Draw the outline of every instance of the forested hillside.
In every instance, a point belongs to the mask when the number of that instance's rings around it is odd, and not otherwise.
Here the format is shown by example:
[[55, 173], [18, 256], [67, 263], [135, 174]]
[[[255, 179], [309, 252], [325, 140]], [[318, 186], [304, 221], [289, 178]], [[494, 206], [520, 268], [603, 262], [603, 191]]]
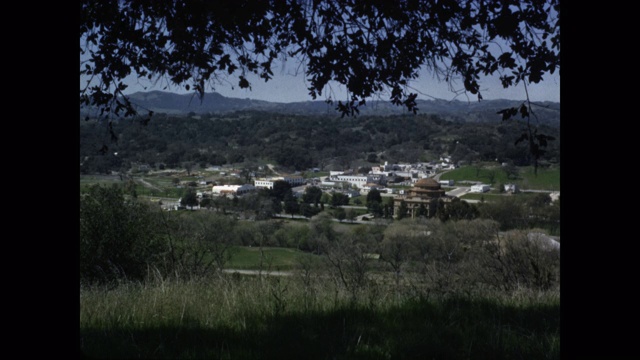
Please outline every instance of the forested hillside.
[[[179, 167], [185, 161], [202, 166], [219, 165], [252, 161], [268, 161], [293, 170], [304, 170], [315, 166], [324, 170], [349, 168], [366, 161], [371, 165], [381, 162], [412, 162], [436, 160], [443, 155], [451, 155], [455, 162], [497, 161], [504, 162], [511, 161], [516, 165], [528, 165], [530, 160], [526, 144], [514, 144], [525, 130], [525, 124], [514, 120], [492, 123], [445, 120], [442, 116], [429, 114], [382, 116], [365, 115], [354, 118], [341, 118], [335, 115], [286, 115], [268, 112], [243, 111], [219, 115], [211, 114], [184, 116], [157, 114], [145, 125], [132, 120], [114, 121], [111, 127], [101, 121], [80, 119], [80, 168], [82, 173], [103, 173], [129, 168], [132, 163], [147, 164], [153, 167]], [[559, 128], [539, 124], [539, 132], [556, 137], [548, 145], [543, 163], [559, 163]]]
[[[178, 94], [160, 91], [138, 92], [130, 95], [130, 100], [139, 110], [144, 112], [150, 110], [156, 113], [161, 113], [177, 115], [196, 114], [212, 114], [221, 115], [236, 111], [261, 111], [282, 114], [335, 116], [340, 114], [336, 109], [335, 102], [331, 104], [321, 100], [299, 102], [281, 103], [256, 100], [226, 97], [214, 92], [208, 93], [201, 99], [192, 94]], [[495, 123], [500, 121], [501, 117], [497, 112], [504, 109], [522, 105], [523, 101], [509, 100], [494, 100], [472, 101], [461, 97], [455, 100], [434, 99], [428, 100], [416, 99], [417, 113], [438, 115], [445, 120], [468, 122], [484, 122]], [[552, 102], [532, 103], [532, 110], [535, 114], [535, 121], [540, 124], [559, 127], [560, 119], [560, 104]], [[366, 115], [379, 116], [409, 114], [406, 108], [395, 106], [390, 101], [373, 100], [359, 107], [359, 115]], [[81, 107], [81, 115], [92, 117], [97, 116], [100, 112], [95, 108]]]

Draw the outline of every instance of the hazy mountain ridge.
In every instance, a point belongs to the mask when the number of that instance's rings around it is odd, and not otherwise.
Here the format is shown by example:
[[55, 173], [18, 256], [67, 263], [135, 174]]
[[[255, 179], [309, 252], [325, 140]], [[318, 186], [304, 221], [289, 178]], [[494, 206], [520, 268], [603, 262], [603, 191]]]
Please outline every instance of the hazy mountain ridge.
[[[340, 115], [335, 109], [337, 101], [332, 105], [322, 100], [286, 103], [280, 103], [257, 100], [226, 97], [214, 92], [206, 93], [202, 101], [194, 94], [180, 94], [158, 91], [133, 93], [129, 95], [131, 101], [139, 107], [159, 113], [175, 114], [204, 113], [226, 113], [236, 111], [253, 110], [302, 115]], [[525, 101], [505, 100], [463, 101], [455, 100], [417, 100], [418, 112], [425, 114], [438, 114], [449, 120], [468, 122], [492, 122], [501, 121], [502, 117], [497, 111], [511, 107], [518, 107]], [[541, 106], [534, 106], [533, 111], [539, 123], [554, 126], [560, 126], [560, 103], [554, 102], [533, 102]], [[359, 107], [360, 115], [394, 115], [409, 114], [404, 108], [392, 105], [389, 101], [373, 101]]]

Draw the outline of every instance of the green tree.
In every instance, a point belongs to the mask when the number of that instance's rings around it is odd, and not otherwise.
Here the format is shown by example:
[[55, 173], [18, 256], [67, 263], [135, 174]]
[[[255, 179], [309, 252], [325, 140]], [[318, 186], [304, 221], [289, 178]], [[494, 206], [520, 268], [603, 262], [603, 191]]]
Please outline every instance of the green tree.
[[187, 161], [182, 164], [182, 165], [185, 170], [186, 170], [187, 174], [187, 176], [191, 176], [191, 171], [192, 171], [194, 166], [194, 162], [190, 161]]
[[410, 226], [407, 226], [407, 220], [403, 220], [392, 224], [385, 229], [383, 241], [377, 246], [380, 253], [380, 259], [391, 267], [395, 274], [395, 280], [396, 288], [400, 286], [401, 274], [403, 269], [411, 258], [414, 252], [416, 251]]
[[291, 192], [289, 192], [285, 195], [284, 200], [284, 209], [286, 213], [290, 214], [292, 219], [294, 214], [298, 214], [300, 210], [300, 205], [295, 197]]
[[339, 207], [334, 210], [333, 209], [334, 217], [340, 221], [341, 222], [346, 219], [346, 212], [344, 208]]
[[481, 257], [479, 264], [483, 270], [478, 272], [479, 280], [491, 286], [507, 291], [513, 291], [517, 289], [526, 288], [537, 290], [545, 290], [559, 285], [560, 249], [550, 244], [547, 238], [541, 234], [518, 230], [508, 232], [497, 234], [489, 241], [483, 242], [482, 247], [485, 256]]
[[428, 214], [426, 206], [425, 206], [423, 202], [419, 207], [417, 212], [416, 216], [421, 217], [427, 217]]
[[281, 201], [276, 198], [272, 198], [271, 205], [271, 209], [274, 214], [278, 214], [282, 212], [283, 210], [282, 204]]
[[271, 190], [271, 195], [280, 201], [284, 201], [285, 196], [289, 193], [291, 193], [292, 185], [287, 182], [283, 180], [278, 180], [273, 183], [273, 187]]
[[219, 214], [208, 212], [196, 212], [190, 214], [178, 213], [177, 218], [173, 219], [175, 225], [173, 234], [179, 242], [173, 250], [177, 264], [175, 271], [187, 277], [205, 275], [212, 269], [222, 270], [235, 252], [234, 247], [237, 242], [235, 227], [237, 223], [234, 218]]
[[135, 199], [125, 197], [121, 189], [115, 186], [109, 187], [95, 185], [90, 187], [80, 195], [80, 234], [79, 238], [80, 246], [80, 280], [84, 282], [106, 282], [123, 278], [139, 280], [143, 279], [149, 266], [160, 266], [162, 255], [167, 249], [167, 245], [162, 239], [159, 233], [160, 225], [158, 214], [151, 210], [148, 205]]
[[331, 195], [331, 206], [336, 207], [349, 204], [349, 198], [346, 194], [333, 192]]
[[366, 198], [367, 204], [368, 204], [371, 202], [375, 202], [382, 203], [382, 198], [379, 190], [375, 189], [373, 189], [369, 191]]
[[494, 184], [497, 173], [495, 169], [488, 169], [486, 172], [486, 174], [489, 184], [492, 185]]
[[350, 293], [352, 303], [357, 300], [361, 292], [367, 283], [367, 274], [371, 268], [371, 262], [368, 255], [371, 250], [370, 246], [366, 243], [366, 239], [355, 233], [351, 232], [338, 237], [335, 241], [325, 243], [326, 249], [325, 258], [333, 271], [335, 280], [337, 285], [342, 286]]
[[191, 188], [187, 188], [183, 194], [181, 198], [180, 203], [182, 206], [187, 206], [191, 208], [198, 205], [199, 204], [197, 196], [195, 191]]
[[331, 199], [331, 195], [325, 192], [323, 192], [321, 197], [320, 202], [322, 204], [326, 204], [330, 203]]
[[479, 215], [480, 218], [493, 220], [500, 224], [500, 229], [503, 230], [516, 229], [526, 227], [527, 221], [526, 223], [525, 209], [521, 200], [515, 197], [500, 197], [500, 198], [491, 202], [486, 202], [478, 205]]
[[200, 206], [208, 209], [212, 207], [213, 205], [213, 203], [211, 199], [209, 198], [203, 198], [200, 202]]
[[257, 223], [256, 229], [258, 245], [260, 254], [259, 271], [258, 276], [262, 277], [261, 276], [263, 270], [266, 264], [268, 270], [271, 266], [273, 258], [267, 255], [264, 250], [264, 247], [270, 245], [270, 243], [274, 245], [271, 240], [275, 232], [279, 230], [282, 225], [280, 222], [268, 221], [261, 221]]
[[302, 202], [310, 204], [312, 203], [317, 207], [322, 197], [323, 193], [321, 189], [315, 186], [308, 186], [306, 188], [302, 198]]
[[368, 211], [372, 213], [376, 217], [382, 217], [384, 212], [382, 204], [382, 198], [380, 193], [378, 189], [373, 189], [368, 192], [366, 200]]
[[508, 164], [502, 165], [502, 169], [508, 179], [517, 179], [519, 172], [518, 168], [513, 164], [513, 160], [506, 163]]
[[398, 214], [397, 212], [396, 217], [399, 221], [407, 216], [408, 208], [405, 202], [403, 201], [401, 201], [398, 210]]
[[533, 208], [537, 208], [549, 205], [551, 202], [551, 198], [549, 194], [547, 193], [537, 193], [530, 198], [526, 202], [528, 206]]
[[320, 207], [314, 207], [309, 204], [305, 203], [301, 203], [300, 206], [300, 214], [308, 218], [315, 216], [317, 214], [321, 211]]
[[440, 205], [437, 210], [437, 215], [439, 219], [443, 222], [450, 220], [456, 221], [461, 220], [471, 220], [477, 218], [479, 215], [479, 211], [476, 206], [458, 198], [454, 198], [450, 203], [445, 205], [443, 204]]
[[357, 216], [357, 212], [353, 209], [351, 208], [349, 208], [345, 210], [346, 221], [347, 220], [348, 220], [353, 223]]
[[367, 204], [368, 211], [378, 218], [383, 216], [383, 211], [384, 211], [383, 207], [380, 202], [375, 201], [371, 201], [373, 202]]
[[309, 241], [309, 247], [315, 254], [323, 254], [326, 250], [326, 244], [336, 241], [339, 235], [333, 227], [333, 219], [331, 215], [326, 212], [322, 212], [312, 218], [311, 218], [309, 226], [310, 230]]
[[127, 193], [134, 198], [137, 198], [137, 192], [136, 188], [137, 186], [136, 182], [132, 179], [128, 179], [125, 184], [124, 187]]

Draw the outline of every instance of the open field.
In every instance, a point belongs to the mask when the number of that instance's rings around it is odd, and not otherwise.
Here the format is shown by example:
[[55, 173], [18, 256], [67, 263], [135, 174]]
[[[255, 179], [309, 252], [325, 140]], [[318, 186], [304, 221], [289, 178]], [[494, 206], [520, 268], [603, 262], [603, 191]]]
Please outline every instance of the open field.
[[509, 179], [499, 165], [493, 168], [482, 168], [478, 171], [476, 167], [472, 166], [465, 166], [445, 173], [441, 176], [441, 180], [454, 180], [457, 184], [461, 181], [477, 181], [487, 184], [491, 184], [491, 176], [494, 176], [493, 181], [493, 185], [499, 184], [512, 183], [519, 185], [521, 189], [560, 191], [560, 168], [551, 169], [539, 168], [536, 176], [532, 167], [527, 167], [519, 168], [519, 173], [517, 179]]
[[529, 198], [534, 196], [538, 193], [532, 192], [522, 192], [515, 194], [500, 194], [493, 192], [488, 192], [486, 193], [467, 193], [460, 197], [461, 199], [466, 200], [480, 200], [484, 199], [486, 201], [490, 201], [505, 197], [505, 196], [518, 198], [521, 199]]
[[122, 183], [118, 175], [80, 175], [80, 186], [88, 186], [96, 184], [105, 185], [117, 184]]
[[[133, 178], [136, 194], [142, 196], [172, 198], [177, 199], [181, 197], [184, 192], [184, 186], [177, 187], [172, 181], [173, 177], [160, 172], [159, 174], [140, 176], [134, 176]], [[115, 185], [125, 187], [128, 180], [122, 181], [118, 175], [80, 175], [80, 183], [81, 191], [85, 187], [97, 184], [100, 185]], [[188, 177], [178, 177], [182, 181], [197, 181], [197, 177]], [[197, 191], [204, 189], [209, 190], [211, 188], [208, 184], [206, 187], [202, 186], [196, 187]]]
[[331, 174], [327, 171], [321, 171], [317, 172], [305, 172], [303, 176], [305, 178], [324, 178], [329, 176]]

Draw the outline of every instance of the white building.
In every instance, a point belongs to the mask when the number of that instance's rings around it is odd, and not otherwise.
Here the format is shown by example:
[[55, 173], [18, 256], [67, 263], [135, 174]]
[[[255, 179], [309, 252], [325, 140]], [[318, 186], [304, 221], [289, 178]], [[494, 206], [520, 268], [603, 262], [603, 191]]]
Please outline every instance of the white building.
[[519, 189], [517, 185], [515, 184], [505, 184], [504, 187], [504, 191], [507, 192], [515, 193], [519, 192]]
[[242, 185], [219, 185], [213, 186], [212, 190], [212, 194], [220, 196], [225, 195], [241, 195], [256, 190], [255, 186], [248, 184]]
[[271, 178], [254, 180], [254, 186], [257, 188], [264, 188], [273, 189], [273, 186], [276, 181], [285, 181], [289, 183], [292, 187], [301, 186], [306, 183], [306, 179], [301, 176], [291, 175], [292, 176], [276, 177]]
[[384, 190], [384, 186], [374, 183], [367, 183], [360, 189], [367, 193], [372, 190], [375, 189], [379, 190], [380, 192], [383, 188]]
[[332, 181], [347, 182], [359, 188], [362, 188], [367, 182], [367, 176], [355, 175], [333, 175], [335, 176], [330, 176], [330, 180]]
[[296, 175], [292, 175], [290, 176], [285, 176], [281, 178], [283, 180], [287, 182], [293, 187], [305, 185], [306, 181], [302, 176]]
[[275, 181], [273, 180], [254, 180], [254, 186], [257, 188], [262, 188], [273, 189], [273, 186]]
[[470, 187], [470, 192], [475, 193], [482, 193], [486, 192], [490, 190], [490, 186], [488, 185], [482, 184], [478, 184]]
[[356, 187], [361, 189], [365, 187], [369, 183], [381, 184], [381, 183], [385, 182], [386, 178], [385, 174], [379, 174], [357, 175], [344, 175], [340, 175], [330, 176], [330, 181], [346, 182], [350, 183]]

